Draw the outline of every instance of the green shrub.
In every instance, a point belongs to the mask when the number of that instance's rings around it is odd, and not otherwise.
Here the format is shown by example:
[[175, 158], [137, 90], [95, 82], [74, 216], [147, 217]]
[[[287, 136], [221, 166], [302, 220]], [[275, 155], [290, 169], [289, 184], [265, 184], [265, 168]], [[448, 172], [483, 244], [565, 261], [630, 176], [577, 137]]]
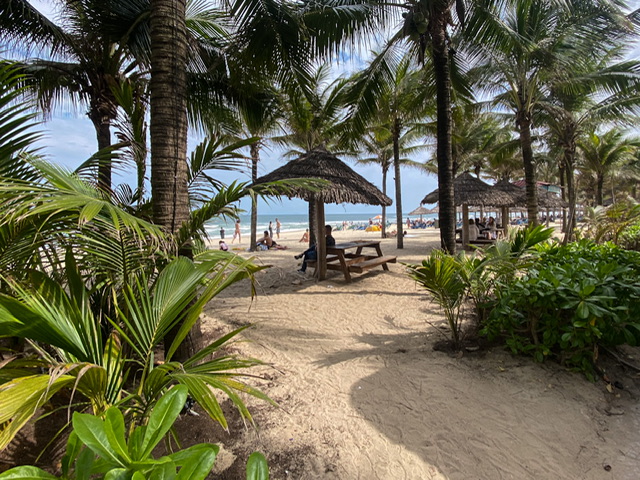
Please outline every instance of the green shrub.
[[494, 338], [503, 335], [512, 352], [531, 354], [538, 362], [547, 357], [556, 357], [564, 364], [592, 376], [599, 346], [613, 346], [626, 343], [633, 345], [640, 344], [640, 254], [622, 249], [610, 243], [599, 245], [587, 240], [565, 246], [552, 245], [540, 248], [540, 258], [522, 274], [496, 285], [496, 300], [482, 333]]
[[421, 264], [407, 266], [409, 276], [432, 295], [434, 301], [443, 309], [451, 334], [451, 339], [455, 348], [459, 348], [461, 323], [460, 316], [460, 309], [466, 296], [469, 285], [464, 252], [456, 256], [449, 255], [439, 250], [433, 250], [429, 258], [423, 260]]
[[[76, 412], [73, 416], [73, 430], [67, 443], [67, 451], [62, 460], [62, 478], [67, 479], [167, 479], [204, 480], [210, 473], [219, 450], [217, 445], [203, 443], [157, 458], [152, 457], [153, 450], [171, 429], [186, 401], [188, 392], [187, 387], [180, 385], [169, 390], [157, 403], [149, 416], [147, 425], [134, 428], [127, 439], [125, 435], [125, 418], [118, 407], [109, 407], [102, 418]], [[34, 466], [19, 466], [0, 474], [0, 479], [51, 480], [58, 478]], [[256, 452], [250, 456], [247, 466], [247, 478], [254, 480], [268, 480], [268, 470], [265, 457]]]
[[640, 251], [640, 221], [630, 226], [624, 230], [620, 236], [620, 245], [624, 248], [631, 250]]

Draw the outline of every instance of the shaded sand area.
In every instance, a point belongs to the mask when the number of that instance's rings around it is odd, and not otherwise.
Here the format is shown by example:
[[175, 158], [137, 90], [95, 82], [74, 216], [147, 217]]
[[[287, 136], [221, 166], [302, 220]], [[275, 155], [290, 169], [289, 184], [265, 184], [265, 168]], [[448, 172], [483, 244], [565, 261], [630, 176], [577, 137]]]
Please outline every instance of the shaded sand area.
[[[260, 430], [244, 429], [239, 419], [232, 422], [230, 435], [210, 425], [202, 416], [184, 418], [180, 427], [188, 443], [210, 440], [223, 446], [217, 469], [224, 478], [243, 478], [242, 467], [250, 451], [259, 450], [267, 455], [274, 479], [640, 479], [640, 428], [639, 391], [635, 373], [616, 371], [616, 377], [625, 387], [609, 393], [602, 381], [594, 384], [553, 364], [539, 365], [496, 348], [454, 356], [432, 349], [442, 337], [443, 320], [436, 305], [406, 276], [400, 263], [390, 265], [390, 273], [376, 268], [346, 284], [339, 272], [328, 272], [329, 280], [317, 283], [310, 274], [299, 276], [293, 255], [302, 250], [297, 236], [279, 241], [290, 250], [259, 252], [259, 261], [274, 266], [258, 275], [258, 296], [252, 303], [247, 284], [234, 285], [208, 306], [203, 333], [214, 336], [250, 322], [256, 325], [242, 336], [249, 342], [237, 344], [237, 352], [264, 360], [272, 366], [258, 370], [265, 379], [254, 383], [280, 404], [280, 409], [249, 398], [248, 403]], [[413, 233], [405, 239], [405, 248], [397, 251], [394, 238], [381, 241], [384, 255], [397, 255], [402, 262], [418, 263], [431, 248], [440, 244], [436, 231]], [[379, 238], [379, 233], [336, 232], [336, 240]]]

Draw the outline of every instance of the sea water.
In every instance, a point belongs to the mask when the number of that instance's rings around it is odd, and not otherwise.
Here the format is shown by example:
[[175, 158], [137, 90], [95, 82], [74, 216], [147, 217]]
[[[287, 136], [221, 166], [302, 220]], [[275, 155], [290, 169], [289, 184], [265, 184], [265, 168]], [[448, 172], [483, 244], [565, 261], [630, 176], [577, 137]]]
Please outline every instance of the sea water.
[[[266, 215], [258, 214], [257, 225], [257, 232], [260, 237], [264, 231], [268, 230], [269, 223], [271, 220], [274, 236], [276, 232], [276, 223], [275, 219], [278, 218], [281, 224], [281, 233], [292, 232], [302, 232], [308, 228], [308, 214], [288, 214], [276, 215], [270, 214]], [[331, 214], [329, 213], [325, 215], [325, 223], [330, 225], [336, 229], [341, 229], [344, 221], [352, 227], [368, 227], [370, 218], [373, 222], [378, 222], [371, 213], [345, 213]], [[214, 218], [206, 223], [206, 230], [210, 238], [220, 238], [220, 229], [224, 227], [225, 233], [225, 238], [233, 238], [235, 220], [231, 219]], [[241, 234], [249, 236], [250, 231], [250, 214], [240, 215], [241, 229]], [[396, 224], [395, 212], [393, 215], [387, 214], [387, 225]], [[423, 215], [423, 219], [434, 218], [438, 214], [430, 214], [428, 215]], [[403, 214], [405, 221], [409, 214]], [[411, 216], [412, 220], [418, 218], [417, 216]]]

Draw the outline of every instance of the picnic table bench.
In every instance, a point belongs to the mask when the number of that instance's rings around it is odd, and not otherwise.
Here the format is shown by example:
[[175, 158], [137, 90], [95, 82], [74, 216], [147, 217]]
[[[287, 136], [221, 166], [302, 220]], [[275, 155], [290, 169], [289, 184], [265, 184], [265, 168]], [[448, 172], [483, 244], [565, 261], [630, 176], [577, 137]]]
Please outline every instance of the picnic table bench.
[[[368, 270], [379, 266], [388, 271], [387, 263], [395, 263], [398, 257], [392, 256], [383, 256], [380, 246], [380, 241], [355, 241], [337, 244], [332, 247], [327, 247], [327, 270], [342, 271], [347, 283], [351, 281], [351, 273], [363, 273]], [[317, 261], [307, 261], [308, 266], [317, 267]], [[365, 248], [375, 250], [368, 254], [362, 254]], [[353, 253], [349, 250], [355, 250]]]

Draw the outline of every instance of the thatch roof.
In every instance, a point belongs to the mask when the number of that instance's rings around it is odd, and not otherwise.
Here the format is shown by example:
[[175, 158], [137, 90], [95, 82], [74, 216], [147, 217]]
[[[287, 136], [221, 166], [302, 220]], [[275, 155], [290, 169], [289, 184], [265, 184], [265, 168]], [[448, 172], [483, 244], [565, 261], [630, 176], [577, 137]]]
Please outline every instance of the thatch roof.
[[313, 196], [325, 203], [346, 203], [380, 205], [388, 206], [392, 204], [392, 200], [381, 192], [378, 188], [353, 170], [343, 162], [322, 147], [318, 147], [289, 162], [283, 166], [256, 180], [256, 184], [287, 179], [306, 178], [318, 178], [328, 181], [329, 185], [325, 187], [319, 192], [311, 192], [302, 188], [292, 188], [288, 196], [302, 198], [308, 201]]
[[433, 213], [432, 210], [433, 209], [428, 209], [424, 207], [420, 206], [408, 214], [411, 216], [419, 215], [423, 215]]
[[[512, 206], [519, 207], [526, 207], [526, 192], [525, 188], [519, 186], [511, 183], [506, 180], [501, 180], [494, 185], [494, 188], [504, 191], [504, 192], [512, 195], [516, 201]], [[566, 207], [567, 203], [560, 197], [556, 194], [538, 186], [538, 206], [544, 208], [559, 208]]]
[[568, 207], [568, 203], [555, 193], [551, 192], [544, 188], [538, 186], [538, 203], [540, 207], [548, 209], [559, 209], [564, 207]]
[[[476, 206], [493, 207], [510, 206], [514, 205], [514, 199], [511, 195], [500, 190], [495, 189], [490, 185], [473, 176], [466, 171], [454, 179], [454, 201], [455, 205], [462, 205], [464, 204]], [[438, 203], [438, 188], [425, 197], [421, 202], [423, 204]]]

